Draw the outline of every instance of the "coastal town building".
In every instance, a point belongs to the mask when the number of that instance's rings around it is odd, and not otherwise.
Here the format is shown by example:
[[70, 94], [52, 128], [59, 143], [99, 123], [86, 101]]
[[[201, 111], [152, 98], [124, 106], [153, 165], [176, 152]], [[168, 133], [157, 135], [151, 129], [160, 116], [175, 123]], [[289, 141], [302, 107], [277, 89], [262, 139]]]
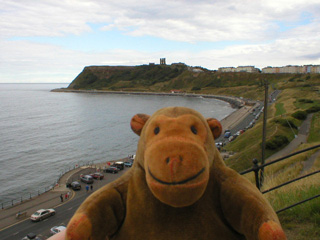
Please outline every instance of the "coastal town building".
[[[264, 73], [272, 74], [279, 73], [286, 73], [295, 74], [300, 73], [304, 74], [309, 73], [320, 73], [320, 65], [305, 65], [301, 66], [295, 65], [286, 65], [288, 66], [277, 67], [273, 67], [269, 66], [264, 68], [262, 68], [261, 72]], [[244, 72], [253, 73], [260, 72], [260, 70], [259, 69], [254, 67], [255, 66], [239, 66], [237, 67], [222, 67], [218, 68], [218, 72]]]
[[278, 67], [271, 67], [269, 66], [265, 68], [262, 68], [262, 73], [289, 73], [293, 74], [300, 73], [304, 74], [309, 73], [320, 73], [320, 65], [305, 65], [301, 66], [293, 65], [286, 65], [288, 66]]
[[255, 66], [238, 66], [237, 68], [233, 67], [222, 67], [218, 69], [218, 72], [247, 72], [251, 73], [256, 72], [260, 72], [260, 70], [259, 69], [254, 67]]

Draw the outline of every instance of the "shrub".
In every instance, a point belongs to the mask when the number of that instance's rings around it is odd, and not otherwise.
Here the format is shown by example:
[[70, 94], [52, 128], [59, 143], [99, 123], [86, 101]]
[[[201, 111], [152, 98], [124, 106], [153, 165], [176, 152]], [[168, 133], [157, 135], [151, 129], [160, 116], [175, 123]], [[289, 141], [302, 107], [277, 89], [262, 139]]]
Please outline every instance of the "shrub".
[[306, 112], [308, 113], [312, 113], [320, 111], [320, 106], [318, 105], [314, 106], [313, 106], [307, 109]]
[[279, 118], [280, 119], [275, 119], [274, 122], [280, 124], [282, 126], [290, 128], [291, 125], [291, 128], [297, 129], [297, 126], [292, 122], [293, 121], [289, 119], [285, 119]]
[[307, 117], [307, 112], [305, 111], [298, 111], [294, 113], [291, 115], [291, 116], [297, 119], [301, 120], [305, 120]]
[[313, 100], [309, 99], [299, 99], [298, 101], [302, 103], [313, 103]]
[[289, 143], [289, 141], [287, 137], [282, 135], [275, 135], [275, 136], [271, 138], [271, 139], [266, 142], [266, 149], [273, 150], [277, 149]]
[[199, 87], [194, 87], [190, 90], [193, 91], [201, 90], [201, 88]]

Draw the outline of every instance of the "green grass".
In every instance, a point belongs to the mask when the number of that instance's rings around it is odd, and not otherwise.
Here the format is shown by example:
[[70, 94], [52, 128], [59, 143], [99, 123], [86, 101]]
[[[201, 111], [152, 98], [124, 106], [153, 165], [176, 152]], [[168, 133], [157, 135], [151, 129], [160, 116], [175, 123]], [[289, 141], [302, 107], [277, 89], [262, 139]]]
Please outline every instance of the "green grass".
[[286, 113], [286, 110], [284, 108], [284, 104], [282, 103], [276, 103], [275, 108], [276, 106], [276, 111], [275, 116], [277, 116], [282, 115]]
[[320, 112], [313, 114], [312, 122], [310, 128], [308, 139], [308, 142], [312, 143], [315, 142], [320, 142]]

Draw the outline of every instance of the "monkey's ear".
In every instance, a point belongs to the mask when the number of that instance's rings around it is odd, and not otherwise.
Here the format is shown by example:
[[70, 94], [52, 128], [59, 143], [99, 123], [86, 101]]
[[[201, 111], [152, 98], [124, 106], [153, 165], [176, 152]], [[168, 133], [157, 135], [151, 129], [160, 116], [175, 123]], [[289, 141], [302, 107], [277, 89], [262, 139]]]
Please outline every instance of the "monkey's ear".
[[130, 124], [133, 131], [135, 133], [140, 136], [142, 130], [145, 124], [149, 118], [150, 116], [146, 114], [136, 114], [131, 120]]
[[214, 139], [216, 139], [221, 135], [222, 131], [222, 126], [220, 122], [216, 119], [212, 118], [208, 118], [207, 121], [208, 124], [214, 137]]

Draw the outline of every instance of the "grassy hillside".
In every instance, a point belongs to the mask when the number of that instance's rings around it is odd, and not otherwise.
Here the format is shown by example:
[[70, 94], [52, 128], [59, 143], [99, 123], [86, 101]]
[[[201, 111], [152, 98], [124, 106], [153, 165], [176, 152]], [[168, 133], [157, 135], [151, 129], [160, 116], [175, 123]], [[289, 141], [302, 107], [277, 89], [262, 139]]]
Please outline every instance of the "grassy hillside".
[[93, 66], [85, 67], [83, 71], [75, 78], [68, 88], [71, 89], [85, 89], [133, 91], [138, 91], [167, 92], [173, 89], [177, 89], [189, 92], [228, 95], [239, 96], [254, 99], [263, 99], [263, 81], [267, 80], [272, 88], [279, 88], [288, 86], [293, 87], [311, 84], [319, 86], [320, 78], [319, 74], [312, 75], [300, 74], [272, 74], [250, 73], [220, 73], [216, 71], [211, 71], [198, 67], [190, 67], [183, 64], [174, 64], [170, 65], [152, 65], [130, 66]]
[[[303, 120], [295, 117], [304, 116], [309, 113], [313, 113], [311, 125], [307, 141], [307, 143], [301, 144], [296, 151], [320, 144], [320, 101], [319, 80], [313, 80], [310, 78], [305, 81], [300, 81], [301, 77], [285, 82], [279, 82], [277, 85], [282, 91], [276, 102], [269, 107], [267, 117], [267, 141], [271, 141], [276, 136], [283, 136], [287, 138], [289, 143], [292, 140]], [[307, 239], [318, 239], [320, 232], [320, 199], [318, 198], [283, 212], [279, 213], [279, 217], [285, 230], [288, 235], [288, 239], [298, 240]], [[320, 150], [319, 148], [289, 158], [276, 164], [269, 166], [265, 169], [265, 180], [262, 190], [266, 190], [270, 188], [311, 172], [319, 170], [320, 166], [320, 154], [312, 164], [311, 169], [304, 171], [304, 166], [311, 155]], [[226, 149], [235, 153], [232, 157], [226, 160], [227, 165], [239, 171], [252, 167], [252, 158], [261, 159], [262, 118], [256, 125], [256, 126], [242, 134], [233, 142], [227, 145]], [[288, 185], [265, 195], [276, 211], [303, 200], [319, 194], [320, 190], [320, 179], [319, 174], [317, 174], [305, 179]], [[288, 144], [285, 144], [274, 149], [267, 149], [267, 157], [278, 151]], [[254, 178], [253, 174], [247, 174], [246, 177], [254, 183]], [[290, 128], [287, 123], [288, 121], [292, 123]]]

